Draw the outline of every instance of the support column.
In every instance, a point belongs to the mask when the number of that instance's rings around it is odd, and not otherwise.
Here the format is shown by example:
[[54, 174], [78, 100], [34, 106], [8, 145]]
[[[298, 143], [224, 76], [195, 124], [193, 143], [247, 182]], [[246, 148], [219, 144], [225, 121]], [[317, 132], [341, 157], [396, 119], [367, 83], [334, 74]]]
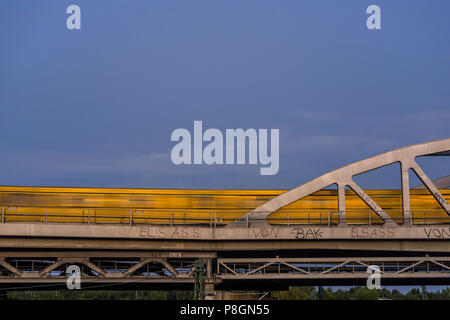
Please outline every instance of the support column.
[[408, 222], [412, 223], [411, 219], [410, 202], [410, 197], [409, 170], [409, 166], [408, 166], [403, 162], [401, 162], [401, 169], [402, 191], [402, 204], [403, 218], [403, 222], [404, 224]]
[[422, 182], [431, 193], [445, 211], [450, 215], [450, 205], [442, 195], [431, 180], [429, 178], [421, 168], [415, 161], [413, 161], [410, 166], [414, 171]]
[[345, 184], [338, 184], [338, 204], [339, 220], [339, 224], [341, 224], [345, 225], [346, 223], [346, 215], [345, 192]]
[[217, 292], [215, 291], [214, 280], [212, 274], [212, 260], [213, 259], [209, 258], [206, 261], [206, 269], [205, 290], [205, 300], [217, 300], [222, 298], [217, 296]]
[[221, 300], [221, 296], [220, 295], [216, 295], [220, 292], [216, 292], [215, 289], [213, 282], [208, 284], [205, 284], [205, 300]]
[[194, 299], [197, 300], [204, 300], [206, 295], [206, 289], [204, 268], [205, 266], [203, 259], [199, 259], [195, 261], [194, 268]]

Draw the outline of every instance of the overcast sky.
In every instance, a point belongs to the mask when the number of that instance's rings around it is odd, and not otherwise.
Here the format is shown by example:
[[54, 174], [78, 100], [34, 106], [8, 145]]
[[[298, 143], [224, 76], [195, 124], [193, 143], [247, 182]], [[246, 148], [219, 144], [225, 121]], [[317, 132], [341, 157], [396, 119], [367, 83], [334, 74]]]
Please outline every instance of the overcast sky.
[[[450, 1], [424, 1], [246, 0], [163, 0], [94, 0], [1, 0], [0, 8], [0, 185], [172, 188], [291, 188], [336, 168], [393, 149], [417, 143], [450, 137]], [[257, 128], [280, 128], [280, 169], [276, 176], [259, 176], [259, 165], [231, 166], [177, 166], [171, 163], [170, 152], [174, 144], [169, 138], [175, 128], [193, 129], [193, 120], [202, 120], [204, 128]], [[370, 176], [360, 183], [376, 188], [399, 187], [399, 175], [388, 169], [384, 175]], [[448, 174], [448, 159], [425, 162], [424, 169], [433, 179]], [[366, 9], [371, 3], [381, 6], [381, 30], [368, 30]], [[68, 30], [66, 8], [73, 3], [81, 7], [81, 30]]]

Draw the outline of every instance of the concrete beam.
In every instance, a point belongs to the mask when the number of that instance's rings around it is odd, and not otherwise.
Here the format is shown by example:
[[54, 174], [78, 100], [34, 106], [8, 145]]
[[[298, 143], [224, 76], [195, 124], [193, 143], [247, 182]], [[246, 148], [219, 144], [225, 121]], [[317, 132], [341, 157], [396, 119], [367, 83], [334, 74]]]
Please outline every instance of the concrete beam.
[[292, 251], [303, 250], [330, 250], [385, 251], [422, 252], [426, 253], [435, 252], [450, 252], [450, 242], [447, 240], [443, 241], [435, 240], [357, 240], [353, 241], [343, 240], [308, 240], [298, 241], [294, 240], [290, 241], [283, 240], [261, 241], [247, 240], [249, 241], [188, 241], [190, 240], [176, 242], [168, 240], [154, 240], [150, 241], [128, 240], [103, 240], [81, 239], [60, 239], [56, 242], [52, 239], [34, 239], [12, 238], [4, 238], [0, 240], [0, 256], [3, 248], [11, 252], [11, 248], [18, 249], [55, 250], [120, 250], [124, 252], [139, 250], [147, 251], [170, 250], [183, 251], [232, 252], [271, 251], [288, 250]]
[[177, 227], [148, 225], [138, 226], [94, 225], [21, 223], [0, 224], [0, 237], [29, 238], [48, 238], [58, 244], [59, 239], [91, 239], [95, 240], [106, 239], [115, 240], [124, 239], [130, 239], [146, 241], [153, 240], [172, 240], [175, 247], [181, 241], [224, 241], [247, 240], [310, 240], [343, 239], [351, 240], [364, 239], [442, 239], [450, 239], [450, 225], [414, 225], [410, 226], [386, 225], [372, 225], [334, 226], [330, 227], [321, 225], [301, 225], [281, 226], [273, 225], [249, 227], [238, 227], [178, 226]]

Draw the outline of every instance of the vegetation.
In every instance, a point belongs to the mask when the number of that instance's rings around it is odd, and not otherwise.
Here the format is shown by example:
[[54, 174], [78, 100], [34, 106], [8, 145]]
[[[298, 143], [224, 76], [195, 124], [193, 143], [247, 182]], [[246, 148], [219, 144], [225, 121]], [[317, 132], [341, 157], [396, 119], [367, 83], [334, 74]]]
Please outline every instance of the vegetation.
[[[269, 298], [275, 300], [317, 300], [321, 299], [328, 300], [376, 300], [381, 299], [404, 300], [450, 300], [450, 288], [446, 288], [438, 291], [428, 291], [424, 286], [420, 289], [415, 288], [405, 293], [402, 293], [396, 289], [390, 290], [384, 288], [380, 290], [371, 290], [366, 287], [353, 287], [347, 290], [340, 289], [324, 288], [320, 290], [316, 287], [292, 287], [287, 291], [272, 291]], [[33, 300], [37, 299], [54, 300], [117, 300], [184, 300], [193, 299], [193, 291], [166, 291], [130, 290], [126, 291], [102, 290], [91, 291], [83, 290], [57, 290], [53, 291], [11, 291], [7, 293], [8, 299], [29, 299]]]
[[272, 292], [271, 298], [279, 300], [316, 300], [320, 299], [327, 300], [378, 300], [382, 299], [399, 300], [450, 300], [450, 288], [446, 288], [438, 291], [427, 291], [425, 286], [420, 289], [414, 288], [406, 293], [401, 293], [398, 289], [389, 290], [385, 288], [378, 290], [374, 289], [372, 290], [365, 287], [353, 287], [347, 290], [339, 289], [335, 291], [331, 288], [323, 288], [320, 297], [318, 287], [292, 287], [287, 291]]
[[8, 299], [45, 300], [189, 300], [194, 298], [193, 291], [164, 291], [130, 290], [55, 290], [51, 291], [12, 291], [8, 292]]

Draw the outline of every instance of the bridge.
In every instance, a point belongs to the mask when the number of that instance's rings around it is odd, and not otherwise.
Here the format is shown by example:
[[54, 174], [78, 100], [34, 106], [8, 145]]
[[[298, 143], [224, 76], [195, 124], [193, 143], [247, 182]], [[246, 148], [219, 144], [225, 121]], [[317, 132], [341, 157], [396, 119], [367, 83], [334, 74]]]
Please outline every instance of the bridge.
[[[450, 139], [443, 139], [390, 151], [349, 165], [328, 173], [291, 190], [190, 190], [0, 187], [0, 290], [65, 288], [68, 265], [80, 266], [82, 289], [146, 288], [193, 288], [196, 259], [205, 261], [205, 278], [207, 299], [220, 298], [222, 290], [265, 289], [284, 289], [292, 285], [364, 285], [368, 277], [367, 268], [372, 265], [380, 266], [382, 285], [398, 284], [409, 285], [450, 283], [450, 215], [448, 179], [431, 180], [414, 159], [423, 156], [450, 156]], [[395, 163], [400, 164], [401, 190], [364, 190], [353, 179], [356, 175], [383, 167]], [[409, 180], [411, 169], [423, 184], [411, 190]]]

